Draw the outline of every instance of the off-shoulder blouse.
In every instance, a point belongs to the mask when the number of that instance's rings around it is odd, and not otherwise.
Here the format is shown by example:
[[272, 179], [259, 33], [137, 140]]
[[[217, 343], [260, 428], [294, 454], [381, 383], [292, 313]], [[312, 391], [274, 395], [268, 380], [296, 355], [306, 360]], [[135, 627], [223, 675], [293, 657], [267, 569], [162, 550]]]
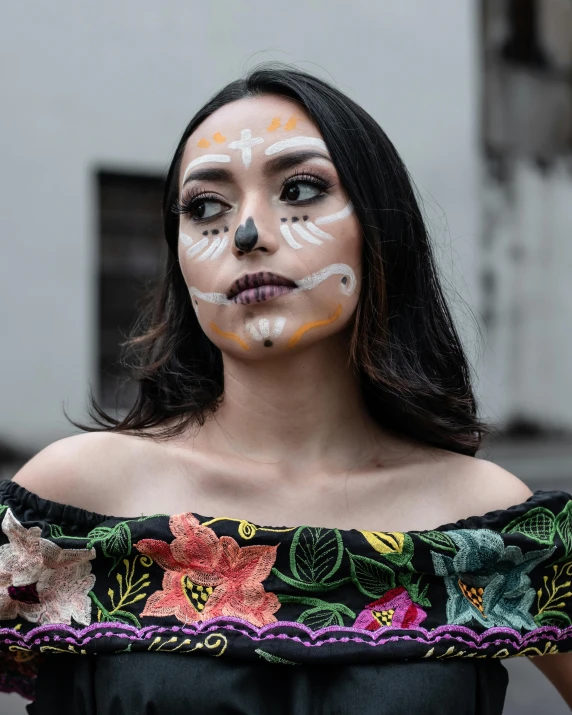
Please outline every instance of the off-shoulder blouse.
[[26, 709], [33, 715], [124, 715], [166, 713], [307, 715], [319, 713], [500, 715], [509, 678], [501, 660], [508, 657], [548, 655], [572, 650], [572, 495], [561, 491], [537, 491], [524, 503], [427, 530], [401, 532], [346, 530], [310, 526], [286, 527], [260, 526], [244, 520], [191, 513], [117, 518], [42, 499], [13, 481], [0, 480], [0, 690], [19, 693], [30, 701]]

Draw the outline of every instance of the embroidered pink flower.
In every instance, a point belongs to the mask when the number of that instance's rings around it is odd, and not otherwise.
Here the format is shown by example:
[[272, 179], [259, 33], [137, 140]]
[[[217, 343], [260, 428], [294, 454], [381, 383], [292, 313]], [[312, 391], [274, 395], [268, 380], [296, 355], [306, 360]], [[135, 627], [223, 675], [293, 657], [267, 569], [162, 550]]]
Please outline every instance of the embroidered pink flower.
[[96, 556], [95, 549], [64, 549], [42, 537], [40, 527], [24, 528], [8, 508], [2, 523], [2, 529], [9, 539], [10, 543], [0, 546], [0, 620], [12, 619], [20, 616], [29, 621], [37, 623], [62, 623], [71, 624], [71, 618], [83, 625], [91, 623], [91, 601], [87, 593], [94, 587], [95, 577], [91, 572], [91, 566], [88, 562]]
[[416, 628], [427, 616], [426, 612], [411, 600], [408, 592], [402, 585], [388, 591], [379, 599], [367, 605], [365, 609], [359, 614], [353, 627], [374, 631], [384, 626], [391, 626], [395, 628]]
[[170, 543], [153, 539], [142, 539], [134, 545], [140, 552], [149, 556], [165, 570], [162, 584], [163, 588], [150, 596], [141, 615], [161, 617], [172, 615], [184, 623], [204, 621], [220, 616], [238, 617], [258, 626], [269, 624], [277, 620], [273, 614], [279, 609], [280, 604], [275, 594], [265, 591], [262, 583], [268, 576], [276, 558], [276, 546], [252, 546], [240, 547], [232, 537], [224, 536], [219, 538], [212, 529], [202, 526], [191, 512], [170, 517], [170, 529], [176, 538]]

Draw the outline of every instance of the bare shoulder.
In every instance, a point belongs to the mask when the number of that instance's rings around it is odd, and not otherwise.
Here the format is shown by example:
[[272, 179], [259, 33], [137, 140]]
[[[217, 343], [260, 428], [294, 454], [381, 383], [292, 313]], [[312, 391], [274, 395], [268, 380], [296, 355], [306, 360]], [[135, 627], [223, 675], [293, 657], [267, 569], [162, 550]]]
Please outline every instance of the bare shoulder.
[[445, 483], [450, 499], [450, 508], [462, 518], [484, 514], [490, 511], [503, 510], [526, 501], [533, 493], [526, 484], [515, 475], [498, 465], [488, 460], [455, 454], [446, 460]]
[[144, 440], [131, 436], [107, 432], [95, 432], [75, 435], [53, 442], [35, 455], [21, 468], [13, 478], [15, 482], [42, 498], [101, 513], [108, 513], [108, 487], [113, 484], [118, 484], [123, 476], [129, 473], [135, 460], [141, 459], [141, 452], [145, 449]]

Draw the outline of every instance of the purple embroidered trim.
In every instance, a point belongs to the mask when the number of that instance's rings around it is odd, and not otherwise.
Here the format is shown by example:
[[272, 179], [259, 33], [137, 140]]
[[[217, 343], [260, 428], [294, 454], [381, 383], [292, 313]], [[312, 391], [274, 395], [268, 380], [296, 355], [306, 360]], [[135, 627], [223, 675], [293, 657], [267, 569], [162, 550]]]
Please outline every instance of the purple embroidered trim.
[[[256, 627], [238, 618], [227, 617], [212, 619], [203, 623], [168, 627], [153, 625], [138, 629], [134, 626], [116, 622], [99, 622], [79, 630], [65, 624], [48, 624], [34, 628], [24, 635], [14, 629], [0, 628], [0, 638], [2, 642], [27, 647], [50, 641], [64, 641], [80, 647], [95, 639], [106, 637], [126, 638], [132, 641], [143, 641], [158, 633], [182, 633], [186, 635], [198, 635], [220, 630], [235, 631], [255, 641], [270, 639], [282, 639], [296, 641], [306, 646], [319, 646], [325, 643], [346, 642], [352, 641], [373, 646], [403, 640], [430, 644], [444, 639], [457, 641], [477, 649], [483, 649], [493, 644], [498, 645], [506, 643], [520, 649], [540, 640], [558, 641], [572, 637], [572, 625], [562, 630], [555, 626], [544, 626], [522, 635], [516, 630], [505, 627], [494, 627], [480, 634], [464, 626], [456, 625], [444, 625], [429, 631], [421, 627], [414, 629], [406, 629], [400, 634], [384, 637], [388, 633], [397, 631], [390, 626], [382, 627], [374, 632], [361, 629], [333, 626], [314, 631], [302, 624], [295, 622], [281, 621], [262, 627]], [[284, 627], [300, 632], [310, 640], [305, 640], [299, 635], [280, 632]], [[66, 637], [57, 634], [63, 632], [70, 634]], [[412, 632], [420, 634], [416, 637], [408, 634]], [[492, 640], [496, 635], [504, 637]]]

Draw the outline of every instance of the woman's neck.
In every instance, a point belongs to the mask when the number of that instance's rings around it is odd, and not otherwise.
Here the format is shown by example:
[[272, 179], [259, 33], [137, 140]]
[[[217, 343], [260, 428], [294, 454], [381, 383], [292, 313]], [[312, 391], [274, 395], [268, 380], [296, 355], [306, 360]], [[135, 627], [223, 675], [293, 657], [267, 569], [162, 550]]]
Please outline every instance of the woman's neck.
[[369, 415], [364, 405], [358, 380], [348, 363], [347, 349], [343, 336], [337, 335], [332, 340], [318, 343], [305, 350], [272, 360], [258, 361], [240, 361], [224, 356], [224, 400], [212, 419], [208, 420], [193, 440], [195, 450], [215, 451], [220, 457], [226, 453], [230, 456], [273, 465], [286, 477], [306, 473], [309, 468], [337, 472], [347, 471], [352, 465], [377, 451], [383, 432]]

